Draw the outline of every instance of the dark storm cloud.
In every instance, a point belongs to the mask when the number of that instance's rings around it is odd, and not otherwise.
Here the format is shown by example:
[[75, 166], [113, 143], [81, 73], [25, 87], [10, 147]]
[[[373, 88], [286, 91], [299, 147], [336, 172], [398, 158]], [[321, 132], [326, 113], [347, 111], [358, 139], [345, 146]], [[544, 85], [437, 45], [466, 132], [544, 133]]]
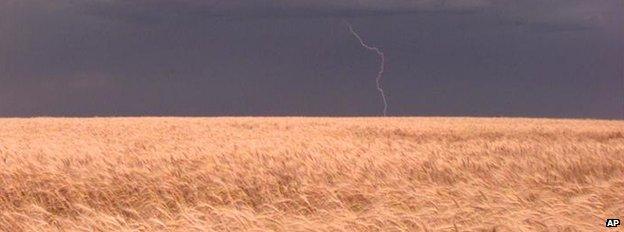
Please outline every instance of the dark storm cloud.
[[96, 15], [105, 18], [143, 24], [182, 23], [190, 23], [209, 19], [216, 20], [247, 20], [270, 19], [315, 18], [341, 18], [364, 17], [378, 17], [407, 14], [430, 13], [465, 14], [480, 10], [491, 5], [485, 0], [433, 0], [407, 1], [403, 0], [367, 1], [340, 0], [336, 1], [324, 0], [300, 0], [290, 1], [268, 0], [214, 0], [210, 1], [188, 0], [177, 1], [159, 0], [140, 0], [134, 1], [112, 0], [101, 0], [81, 3], [79, 8], [88, 14]]
[[599, 21], [606, 14], [617, 14], [618, 0], [599, 0], [595, 1], [579, 0], [553, 0], [549, 1], [537, 0], [383, 0], [293, 0], [289, 1], [271, 0], [213, 0], [209, 1], [199, 0], [183, 0], [179, 1], [161, 0], [137, 0], [133, 1], [117, 0], [98, 0], [81, 3], [82, 7], [91, 13], [106, 17], [154, 23], [163, 20], [195, 19], [212, 17], [241, 19], [258, 18], [319, 17], [350, 17], [383, 16], [402, 14], [439, 13], [474, 13], [478, 11], [488, 11], [497, 12], [501, 18], [507, 19], [514, 23], [523, 24], [539, 27], [544, 24], [543, 30], [546, 26], [556, 31], [560, 26], [563, 30], [568, 30], [573, 27], [586, 28]]
[[359, 47], [339, 21], [349, 19], [369, 42], [384, 49], [388, 57], [388, 73], [383, 82], [390, 96], [390, 113], [404, 115], [495, 115], [583, 117], [622, 117], [622, 78], [624, 5], [618, 0], [553, 0], [549, 1], [527, 0], [384, 0], [296, 0], [288, 1], [266, 0], [247, 1], [237, 0], [208, 1], [190, 0], [97, 0], [89, 1], [67, 0], [0, 0], [0, 115], [370, 115], [379, 113], [379, 100], [372, 81], [376, 72], [376, 57]]
[[106, 1], [93, 1], [84, 4], [92, 10], [103, 15], [115, 15], [133, 17], [165, 17], [173, 15], [213, 17], [239, 17], [243, 18], [266, 17], [308, 17], [373, 15], [377, 14], [381, 15], [398, 14], [425, 11], [457, 11], [477, 9], [491, 5], [488, 0], [416, 0], [412, 1], [400, 0], [371, 1], [363, 0], [296, 0], [290, 1], [268, 0], [214, 0], [210, 1], [188, 0], [181, 1], [151, 0], [126, 1], [120, 0], [110, 0]]

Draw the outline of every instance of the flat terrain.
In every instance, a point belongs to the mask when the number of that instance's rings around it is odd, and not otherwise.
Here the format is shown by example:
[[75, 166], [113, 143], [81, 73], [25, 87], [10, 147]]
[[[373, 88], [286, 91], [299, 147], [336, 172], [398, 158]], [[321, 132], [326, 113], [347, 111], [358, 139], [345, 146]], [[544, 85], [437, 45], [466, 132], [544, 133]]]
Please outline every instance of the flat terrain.
[[112, 230], [117, 231], [159, 230], [186, 231], [224, 230], [233, 231], [560, 231], [566, 230], [603, 231], [606, 218], [624, 218], [624, 121], [523, 119], [431, 118], [122, 118], [66, 119], [40, 118], [36, 119], [0, 119], [0, 231]]

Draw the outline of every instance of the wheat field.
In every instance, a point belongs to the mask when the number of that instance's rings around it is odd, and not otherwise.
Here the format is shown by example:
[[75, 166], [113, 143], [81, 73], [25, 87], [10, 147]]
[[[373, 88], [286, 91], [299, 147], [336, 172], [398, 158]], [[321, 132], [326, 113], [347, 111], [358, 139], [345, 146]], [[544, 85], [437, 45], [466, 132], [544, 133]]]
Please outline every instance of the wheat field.
[[604, 229], [605, 218], [624, 218], [624, 121], [485, 118], [102, 118], [84, 119], [34, 118], [30, 119], [0, 119], [0, 230], [5, 231], [566, 231], [596, 231]]

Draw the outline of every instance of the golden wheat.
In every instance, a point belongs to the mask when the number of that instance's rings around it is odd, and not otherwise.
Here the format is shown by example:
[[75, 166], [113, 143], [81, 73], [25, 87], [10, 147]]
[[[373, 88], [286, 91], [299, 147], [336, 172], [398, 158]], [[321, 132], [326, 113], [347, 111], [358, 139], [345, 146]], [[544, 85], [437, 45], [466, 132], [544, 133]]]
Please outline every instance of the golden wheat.
[[596, 231], [603, 227], [605, 218], [624, 217], [624, 121], [527, 119], [423, 118], [143, 118], [60, 119], [41, 118], [37, 119], [0, 119], [0, 230], [7, 231], [278, 231], [557, 231], [565, 230]]

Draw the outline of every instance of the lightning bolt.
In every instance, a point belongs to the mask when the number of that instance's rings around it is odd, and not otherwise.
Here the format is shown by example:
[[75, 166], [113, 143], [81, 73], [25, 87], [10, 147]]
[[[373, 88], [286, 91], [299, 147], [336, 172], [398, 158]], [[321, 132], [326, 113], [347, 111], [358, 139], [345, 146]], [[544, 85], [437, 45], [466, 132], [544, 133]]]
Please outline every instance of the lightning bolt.
[[387, 116], [388, 105], [387, 98], [381, 83], [385, 69], [385, 55], [380, 48], [368, 45], [362, 38], [354, 29], [353, 27], [347, 20], [342, 21], [346, 24], [351, 34], [358, 39], [360, 45], [368, 50], [373, 51], [377, 54], [380, 60], [380, 64], [379, 71], [376, 78], [376, 87], [381, 96], [383, 104], [383, 116]]

